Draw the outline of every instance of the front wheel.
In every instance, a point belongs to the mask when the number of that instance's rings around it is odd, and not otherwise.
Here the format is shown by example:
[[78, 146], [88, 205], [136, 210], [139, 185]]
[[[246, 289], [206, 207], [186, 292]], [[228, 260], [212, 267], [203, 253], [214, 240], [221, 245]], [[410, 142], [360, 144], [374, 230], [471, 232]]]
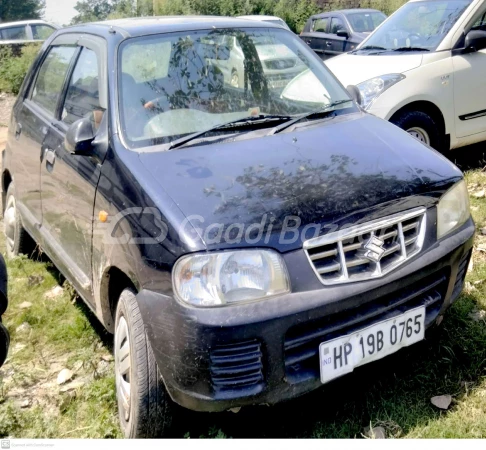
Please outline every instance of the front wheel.
[[166, 436], [170, 430], [175, 406], [169, 396], [162, 381], [149, 340], [146, 335], [145, 328], [134, 292], [130, 289], [125, 289], [120, 296], [116, 313], [114, 353], [115, 359], [116, 390], [121, 427], [126, 438], [152, 438]]
[[6, 239], [6, 253], [8, 258], [10, 259], [21, 254], [30, 254], [34, 247], [34, 242], [23, 226], [20, 214], [17, 208], [14, 183], [12, 182], [9, 186], [7, 192], [4, 213], [4, 228]]
[[420, 111], [404, 111], [397, 116], [392, 118], [391, 122], [409, 133], [409, 134], [425, 144], [439, 151], [443, 150], [444, 137], [432, 117], [425, 113]]

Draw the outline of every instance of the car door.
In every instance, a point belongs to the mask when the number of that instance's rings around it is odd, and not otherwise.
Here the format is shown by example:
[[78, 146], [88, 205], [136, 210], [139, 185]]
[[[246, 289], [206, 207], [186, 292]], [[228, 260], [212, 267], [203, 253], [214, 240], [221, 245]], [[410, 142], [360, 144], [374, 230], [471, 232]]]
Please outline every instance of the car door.
[[328, 46], [328, 38], [329, 16], [321, 16], [323, 17], [318, 17], [311, 20], [310, 31], [306, 33], [301, 36], [304, 41], [313, 50], [324, 60], [328, 56], [327, 52]]
[[[329, 35], [329, 44], [330, 42], [328, 53], [329, 57], [333, 57], [347, 51], [348, 39], [351, 34], [349, 29], [343, 17], [337, 15], [332, 17], [331, 16]], [[347, 32], [347, 37], [343, 36], [338, 36], [337, 34], [339, 30], [343, 30]]]
[[94, 200], [103, 158], [99, 156], [81, 156], [72, 154], [65, 148], [65, 137], [70, 126], [78, 120], [87, 117], [91, 119], [93, 129], [98, 131], [97, 135], [107, 133], [106, 117], [105, 113], [107, 102], [106, 54], [105, 43], [101, 38], [70, 36], [78, 46], [77, 55], [66, 84], [64, 101], [59, 106], [55, 120], [49, 126], [45, 141], [45, 149], [41, 166], [42, 224], [43, 245], [64, 273], [70, 274], [70, 279], [85, 300], [92, 302], [91, 279], [91, 254]]
[[38, 66], [37, 72], [33, 75], [30, 89], [23, 100], [17, 103], [14, 110], [15, 124], [15, 136], [9, 143], [12, 153], [12, 168], [15, 184], [17, 205], [23, 219], [24, 225], [34, 238], [39, 239], [38, 231], [42, 218], [40, 183], [40, 164], [44, 150], [45, 140], [48, 130], [54, 118], [68, 71], [76, 51], [75, 47], [71, 46], [59, 45], [60, 40], [55, 40], [45, 53], [43, 59]]
[[[453, 68], [454, 102], [454, 116], [455, 120], [456, 136], [460, 138], [484, 132], [486, 132], [486, 48], [475, 52], [463, 54], [453, 54], [452, 59]], [[476, 21], [470, 29], [486, 31], [486, 11], [483, 10], [481, 15]]]

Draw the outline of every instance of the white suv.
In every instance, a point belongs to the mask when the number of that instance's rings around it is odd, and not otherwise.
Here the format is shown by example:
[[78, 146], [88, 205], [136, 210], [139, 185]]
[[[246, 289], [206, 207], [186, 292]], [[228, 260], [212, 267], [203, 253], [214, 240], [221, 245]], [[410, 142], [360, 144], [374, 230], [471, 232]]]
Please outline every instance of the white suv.
[[353, 52], [325, 61], [328, 66], [345, 86], [357, 86], [362, 107], [371, 113], [394, 123], [427, 144], [439, 150], [447, 150], [486, 140], [486, 0], [412, 0], [403, 6], [389, 18]]

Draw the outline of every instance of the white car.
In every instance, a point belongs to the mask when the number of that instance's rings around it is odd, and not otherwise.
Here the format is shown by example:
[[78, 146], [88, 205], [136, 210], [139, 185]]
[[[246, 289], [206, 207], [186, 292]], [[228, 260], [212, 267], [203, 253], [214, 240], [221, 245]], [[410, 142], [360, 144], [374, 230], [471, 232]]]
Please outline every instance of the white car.
[[486, 0], [412, 0], [403, 6], [389, 18], [354, 51], [326, 61], [326, 65], [331, 69], [344, 86], [357, 86], [362, 107], [374, 115], [392, 122], [425, 143], [441, 151], [451, 149], [486, 140]]
[[268, 22], [280, 25], [285, 28], [285, 29], [290, 30], [290, 29], [286, 22], [282, 19], [276, 16], [262, 15], [248, 15], [246, 16], [240, 16], [237, 18], [246, 19], [267, 22]]
[[51, 34], [59, 28], [57, 25], [51, 24], [41, 20], [29, 20], [25, 21], [22, 21], [6, 23], [0, 23], [0, 43], [4, 43], [6, 41], [12, 42], [21, 41], [43, 41], [48, 38]]

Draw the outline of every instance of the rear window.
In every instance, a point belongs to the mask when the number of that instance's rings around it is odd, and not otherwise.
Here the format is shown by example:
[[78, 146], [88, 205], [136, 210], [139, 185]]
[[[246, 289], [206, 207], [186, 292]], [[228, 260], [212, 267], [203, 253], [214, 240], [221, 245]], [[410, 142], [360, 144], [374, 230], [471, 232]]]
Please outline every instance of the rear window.
[[32, 32], [33, 34], [33, 38], [36, 40], [46, 40], [55, 30], [53, 27], [45, 25], [31, 25]]

